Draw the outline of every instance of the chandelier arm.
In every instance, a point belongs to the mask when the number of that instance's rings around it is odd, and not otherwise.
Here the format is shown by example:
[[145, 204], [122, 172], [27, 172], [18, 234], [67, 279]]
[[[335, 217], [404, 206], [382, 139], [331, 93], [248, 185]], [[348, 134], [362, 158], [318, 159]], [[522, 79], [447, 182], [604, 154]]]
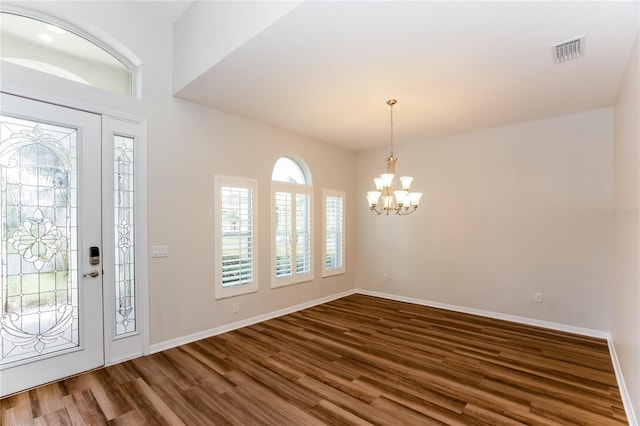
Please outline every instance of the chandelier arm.
[[409, 207], [404, 207], [396, 213], [399, 214], [397, 215], [404, 216], [409, 215], [417, 210], [418, 206], [411, 206]]

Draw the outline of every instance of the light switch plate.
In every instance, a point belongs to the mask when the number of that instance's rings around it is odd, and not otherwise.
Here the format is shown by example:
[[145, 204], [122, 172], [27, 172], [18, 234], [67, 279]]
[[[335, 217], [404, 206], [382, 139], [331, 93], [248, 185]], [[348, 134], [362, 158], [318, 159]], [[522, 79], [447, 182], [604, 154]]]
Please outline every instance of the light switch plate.
[[155, 246], [152, 246], [152, 257], [155, 258], [164, 257], [168, 257], [168, 246], [166, 245], [159, 245]]

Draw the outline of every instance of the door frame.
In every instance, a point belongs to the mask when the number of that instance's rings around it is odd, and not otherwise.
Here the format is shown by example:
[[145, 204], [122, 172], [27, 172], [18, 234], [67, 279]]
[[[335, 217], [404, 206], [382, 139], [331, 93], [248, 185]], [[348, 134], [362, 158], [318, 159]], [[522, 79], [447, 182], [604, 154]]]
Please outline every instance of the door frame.
[[[105, 365], [111, 365], [144, 355], [149, 354], [148, 322], [148, 271], [147, 248], [147, 172], [146, 123], [116, 116], [102, 114], [102, 171], [103, 265], [107, 266], [103, 272], [103, 304]], [[113, 229], [114, 220], [113, 185], [113, 139], [115, 135], [135, 138], [134, 186], [134, 229], [136, 312], [137, 331], [121, 336], [116, 336], [114, 332], [115, 310], [115, 288], [113, 284], [115, 279], [113, 248], [115, 239]]]
[[[103, 315], [104, 365], [108, 366], [145, 355], [150, 354], [149, 322], [148, 228], [147, 185], [148, 156], [147, 143], [147, 118], [117, 111], [94, 104], [88, 104], [11, 85], [1, 82], [0, 92], [40, 102], [96, 114], [102, 116], [102, 193], [101, 197], [102, 213], [102, 265], [104, 269], [103, 280]], [[108, 248], [113, 247], [112, 223], [113, 219], [113, 177], [111, 173], [112, 167], [105, 167], [105, 164], [112, 164], [112, 144], [108, 143], [114, 133], [134, 137], [137, 150], [136, 154], [135, 171], [136, 176], [134, 197], [135, 213], [135, 258], [136, 312], [137, 330], [122, 337], [114, 337], [112, 322], [114, 317], [108, 313], [115, 312], [115, 299], [113, 289], [114, 269], [112, 252]]]

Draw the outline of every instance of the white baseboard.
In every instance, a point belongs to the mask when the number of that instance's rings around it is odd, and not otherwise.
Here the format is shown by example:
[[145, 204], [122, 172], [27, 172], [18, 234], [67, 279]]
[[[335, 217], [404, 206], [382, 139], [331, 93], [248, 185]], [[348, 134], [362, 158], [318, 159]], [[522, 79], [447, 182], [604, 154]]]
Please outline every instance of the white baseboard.
[[199, 340], [251, 325], [295, 312], [301, 310], [342, 298], [356, 293], [356, 289], [352, 289], [292, 306], [239, 321], [188, 335], [158, 343], [150, 345], [150, 353], [154, 353]]
[[150, 353], [154, 353], [188, 343], [261, 322], [351, 295], [356, 293], [376, 297], [443, 309], [514, 322], [603, 339], [609, 341], [609, 333], [602, 331], [584, 328], [558, 323], [489, 311], [438, 302], [361, 289], [354, 289], [331, 295], [292, 306], [225, 325], [150, 345]]
[[602, 331], [584, 328], [558, 323], [545, 321], [524, 317], [483, 310], [421, 299], [406, 297], [385, 293], [361, 289], [356, 289], [356, 293], [366, 295], [404, 302], [459, 312], [508, 321], [551, 329], [561, 331], [608, 340], [609, 338], [609, 333]]
[[627, 417], [628, 422], [630, 426], [638, 426], [638, 420], [634, 411], [630, 396], [627, 390], [621, 368], [613, 341], [610, 337], [608, 340], [609, 351], [611, 355], [613, 365], [617, 381], [618, 387]]

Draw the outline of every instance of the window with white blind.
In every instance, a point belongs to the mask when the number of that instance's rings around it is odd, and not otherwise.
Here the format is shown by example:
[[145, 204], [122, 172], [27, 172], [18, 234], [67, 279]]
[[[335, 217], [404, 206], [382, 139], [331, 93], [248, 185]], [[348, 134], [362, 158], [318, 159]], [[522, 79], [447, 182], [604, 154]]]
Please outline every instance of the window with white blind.
[[257, 261], [258, 246], [257, 237], [257, 181], [253, 179], [221, 176], [216, 176], [216, 203], [215, 226], [217, 246], [216, 255], [215, 295], [217, 299], [258, 291]]
[[277, 287], [313, 280], [312, 197], [312, 189], [309, 176], [298, 162], [288, 157], [281, 157], [274, 167], [272, 178], [272, 199], [273, 203], [272, 218], [273, 233], [272, 250], [272, 287]]
[[345, 214], [344, 207], [345, 197], [344, 192], [326, 189], [323, 189], [323, 212], [324, 216], [323, 227], [323, 277], [345, 273], [344, 252], [344, 220]]

